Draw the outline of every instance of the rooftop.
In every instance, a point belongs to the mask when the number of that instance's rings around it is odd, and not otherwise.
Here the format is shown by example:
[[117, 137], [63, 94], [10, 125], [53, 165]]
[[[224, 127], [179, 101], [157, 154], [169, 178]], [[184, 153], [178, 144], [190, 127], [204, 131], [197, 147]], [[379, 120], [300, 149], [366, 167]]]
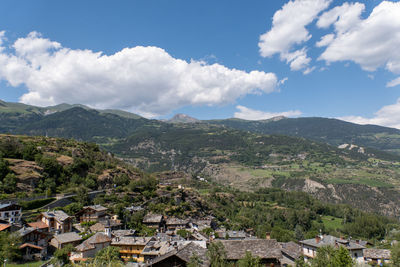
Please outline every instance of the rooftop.
[[62, 222], [72, 217], [70, 217], [70, 216], [63, 211], [61, 210], [55, 210], [51, 211], [43, 212], [41, 214], [47, 218], [53, 218], [61, 222]]
[[335, 236], [328, 235], [324, 235], [319, 238], [314, 238], [301, 241], [299, 243], [304, 244], [312, 247], [333, 246], [338, 245], [343, 246], [350, 250], [360, 249], [364, 249], [365, 247], [352, 241], [346, 239], [340, 238], [335, 237]]
[[281, 248], [279, 244], [276, 240], [272, 239], [246, 239], [244, 240], [219, 240], [224, 246], [227, 253], [227, 259], [232, 260], [238, 260], [244, 258], [247, 251], [251, 252], [252, 255], [264, 259], [281, 258], [282, 256], [281, 252]]
[[95, 249], [95, 244], [106, 243], [111, 241], [111, 237], [110, 239], [106, 234], [98, 232], [100, 233], [97, 233], [82, 243], [80, 245], [76, 246], [76, 250], [79, 251], [85, 251], [93, 249]]
[[159, 214], [154, 214], [150, 213], [146, 215], [145, 215], [143, 219], [143, 223], [160, 223], [162, 220], [163, 216]]
[[48, 224], [47, 226], [44, 222], [40, 221], [36, 221], [38, 222], [34, 222], [28, 223], [29, 226], [37, 229], [43, 229], [48, 228]]
[[82, 237], [78, 234], [74, 232], [71, 232], [67, 233], [56, 235], [54, 237], [60, 244], [61, 242], [61, 244], [74, 242], [82, 240]]
[[111, 245], [143, 245], [143, 246], [147, 245], [148, 242], [154, 238], [152, 237], [133, 237], [125, 236], [123, 237], [117, 237], [113, 239]]
[[391, 257], [391, 251], [387, 249], [365, 249], [363, 250], [364, 258], [371, 259], [390, 259]]
[[108, 210], [107, 208], [100, 205], [92, 205], [90, 206], [84, 206], [83, 209], [91, 209], [97, 211], [104, 211]]

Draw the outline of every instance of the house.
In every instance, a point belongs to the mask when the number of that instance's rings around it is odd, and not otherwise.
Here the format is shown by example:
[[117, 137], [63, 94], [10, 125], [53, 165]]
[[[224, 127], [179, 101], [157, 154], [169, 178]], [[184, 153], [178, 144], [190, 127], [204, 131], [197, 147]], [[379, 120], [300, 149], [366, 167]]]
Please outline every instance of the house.
[[391, 251], [387, 249], [364, 249], [363, 253], [365, 262], [370, 264], [371, 265], [381, 265], [389, 263], [391, 258]]
[[171, 246], [171, 242], [167, 241], [153, 240], [148, 242], [146, 246], [144, 248], [141, 254], [144, 258], [144, 262], [149, 262], [158, 257], [163, 255], [167, 253], [174, 248]]
[[230, 262], [234, 263], [241, 259], [245, 257], [247, 251], [251, 252], [252, 256], [260, 257], [260, 263], [264, 265], [275, 266], [280, 266], [280, 261], [282, 258], [281, 248], [279, 244], [276, 240], [272, 239], [246, 239], [244, 240], [220, 240], [216, 241], [222, 243], [226, 252], [226, 259]]
[[147, 226], [148, 227], [157, 229], [161, 230], [165, 230], [165, 220], [163, 215], [149, 213], [145, 215], [143, 219], [143, 224]]
[[37, 222], [41, 222], [40, 221], [44, 223], [49, 227], [49, 231], [52, 232], [64, 233], [73, 231], [72, 230], [72, 217], [71, 217], [64, 212], [60, 210], [55, 210], [51, 211], [43, 212], [37, 217]]
[[112, 231], [115, 230], [120, 230], [122, 227], [122, 223], [119, 221], [108, 219], [104, 219], [106, 220], [102, 220], [93, 225], [89, 228], [91, 232], [104, 232], [108, 226], [109, 227], [110, 227]]
[[82, 237], [78, 234], [74, 232], [69, 232], [67, 233], [55, 235], [52, 239], [51, 238], [50, 245], [57, 249], [61, 249], [70, 244], [74, 246], [74, 247], [78, 245], [82, 241]]
[[306, 260], [316, 257], [317, 249], [324, 246], [331, 246], [336, 247], [342, 246], [346, 248], [349, 252], [352, 259], [361, 264], [364, 260], [363, 254], [363, 250], [365, 247], [361, 245], [356, 242], [342, 238], [338, 238], [330, 235], [319, 235], [314, 238], [305, 240], [299, 242], [302, 247], [303, 253]]
[[0, 204], [0, 220], [6, 221], [10, 223], [13, 223], [20, 222], [21, 217], [22, 213], [22, 209], [20, 205], [14, 203], [8, 202], [10, 203], [6, 203]]
[[85, 222], [97, 222], [100, 220], [104, 219], [107, 215], [107, 213], [106, 213], [108, 209], [100, 205], [93, 205], [91, 206], [87, 206], [83, 207], [83, 209], [77, 213], [75, 215], [77, 219], [80, 223]]
[[111, 231], [111, 235], [114, 237], [133, 236], [134, 236], [136, 231], [132, 229], [128, 229], [126, 230], [113, 230]]
[[282, 255], [281, 264], [283, 266], [296, 266], [295, 261], [298, 259], [303, 256], [302, 253], [302, 247], [296, 243], [292, 241], [285, 243], [280, 243]]
[[188, 227], [189, 223], [189, 220], [179, 219], [180, 218], [171, 217], [166, 220], [166, 226], [167, 230], [172, 230], [172, 231], [180, 229], [184, 229]]
[[89, 258], [94, 258], [97, 252], [104, 248], [108, 247], [111, 243], [111, 237], [109, 234], [98, 232], [89, 238], [79, 245], [75, 247], [75, 251], [71, 253], [70, 259], [72, 262], [76, 262], [83, 261]]
[[148, 266], [159, 267], [168, 267], [172, 266], [179, 267], [185, 267], [190, 261], [191, 258], [195, 253], [200, 260], [200, 266], [205, 267], [210, 265], [208, 259], [206, 255], [207, 249], [197, 245], [191, 242], [181, 247], [175, 248], [171, 251], [164, 255], [156, 258], [148, 264]]
[[127, 236], [123, 237], [117, 237], [112, 240], [111, 246], [118, 247], [119, 249], [120, 254], [121, 258], [125, 261], [134, 260], [138, 262], [144, 262], [144, 257], [142, 253], [145, 247], [148, 243], [149, 242], [155, 238], [151, 237], [132, 237]]
[[216, 232], [219, 238], [223, 239], [238, 240], [242, 240], [247, 238], [248, 237], [249, 237], [246, 232], [242, 231], [237, 231], [227, 230], [229, 231], [223, 230], [216, 231]]
[[51, 236], [47, 233], [38, 231], [37, 229], [30, 227], [23, 227], [16, 232], [21, 238], [21, 244], [19, 248], [21, 251], [22, 256], [24, 260], [29, 260], [40, 259], [47, 255], [48, 242]]

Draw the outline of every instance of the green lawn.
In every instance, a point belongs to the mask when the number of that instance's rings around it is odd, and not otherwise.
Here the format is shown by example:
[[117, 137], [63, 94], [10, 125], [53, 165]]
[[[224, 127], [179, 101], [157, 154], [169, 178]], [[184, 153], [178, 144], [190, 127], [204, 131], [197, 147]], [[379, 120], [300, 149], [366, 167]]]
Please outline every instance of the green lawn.
[[323, 216], [322, 219], [322, 221], [326, 229], [334, 230], [343, 228], [342, 227], [342, 223], [343, 219], [334, 217], [332, 216]]
[[37, 262], [32, 262], [21, 264], [15, 264], [9, 263], [11, 264], [6, 264], [7, 267], [38, 267], [45, 263], [43, 261], [39, 261]]

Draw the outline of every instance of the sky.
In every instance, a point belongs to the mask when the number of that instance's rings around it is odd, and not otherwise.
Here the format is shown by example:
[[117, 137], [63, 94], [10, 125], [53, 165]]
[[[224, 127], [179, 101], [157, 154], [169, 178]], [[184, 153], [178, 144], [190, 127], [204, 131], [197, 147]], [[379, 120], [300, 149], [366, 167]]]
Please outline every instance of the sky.
[[350, 2], [339, 0], [244, 1], [234, 0], [204, 1], [184, 0], [134, 0], [102, 1], [2, 0], [0, 4], [0, 100], [42, 106], [49, 106], [62, 103], [83, 104], [99, 109], [111, 108], [127, 110], [149, 118], [169, 118], [179, 112], [201, 119], [228, 118], [232, 117], [251, 120], [266, 119], [276, 116], [297, 117], [322, 117], [337, 118], [361, 124], [373, 124], [400, 128], [400, 5], [399, 1], [382, 1], [370, 0]]

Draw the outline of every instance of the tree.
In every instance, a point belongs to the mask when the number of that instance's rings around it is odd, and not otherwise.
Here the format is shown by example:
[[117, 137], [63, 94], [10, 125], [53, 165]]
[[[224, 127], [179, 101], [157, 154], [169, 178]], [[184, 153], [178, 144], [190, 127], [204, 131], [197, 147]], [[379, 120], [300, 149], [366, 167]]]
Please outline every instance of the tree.
[[224, 267], [226, 264], [226, 252], [224, 246], [221, 242], [217, 241], [219, 242], [214, 242], [210, 243], [209, 248], [208, 246], [207, 256], [210, 262], [210, 266], [213, 267]]
[[262, 266], [260, 262], [260, 258], [258, 257], [253, 257], [251, 253], [252, 252], [246, 251], [245, 257], [242, 259], [238, 261], [237, 266], [240, 267], [260, 267]]
[[399, 243], [395, 245], [391, 248], [391, 256], [392, 266], [396, 267], [400, 267], [400, 243]]
[[312, 258], [311, 266], [314, 267], [336, 267], [331, 264], [332, 263], [332, 259], [335, 251], [333, 247], [331, 246], [325, 246], [318, 248], [316, 256], [313, 260]]
[[17, 180], [16, 176], [12, 173], [8, 173], [3, 180], [3, 188], [2, 188], [5, 193], [11, 193], [15, 192], [15, 189], [17, 184]]
[[333, 266], [350, 267], [354, 265], [353, 261], [347, 249], [341, 246], [339, 249], [335, 250], [334, 256], [333, 256], [332, 260]]
[[20, 240], [17, 235], [4, 232], [0, 232], [0, 262], [4, 262], [5, 258], [9, 261], [13, 261], [19, 259], [21, 255], [20, 256], [20, 251], [18, 247], [18, 245], [20, 242]]
[[184, 229], [179, 229], [177, 232], [178, 235], [186, 239], [187, 238], [189, 237], [191, 233], [188, 231]]
[[200, 267], [202, 263], [201, 259], [200, 258], [195, 251], [190, 258], [189, 263], [188, 261], [187, 267]]
[[99, 251], [96, 255], [95, 260], [97, 260], [97, 262], [104, 264], [108, 264], [112, 262], [116, 262], [120, 261], [120, 257], [119, 248], [110, 246], [108, 247], [103, 249]]
[[53, 262], [55, 265], [62, 266], [68, 263], [69, 263], [69, 256], [72, 251], [74, 251], [75, 248], [70, 244], [68, 244], [68, 245], [61, 249], [56, 250], [54, 254]]

